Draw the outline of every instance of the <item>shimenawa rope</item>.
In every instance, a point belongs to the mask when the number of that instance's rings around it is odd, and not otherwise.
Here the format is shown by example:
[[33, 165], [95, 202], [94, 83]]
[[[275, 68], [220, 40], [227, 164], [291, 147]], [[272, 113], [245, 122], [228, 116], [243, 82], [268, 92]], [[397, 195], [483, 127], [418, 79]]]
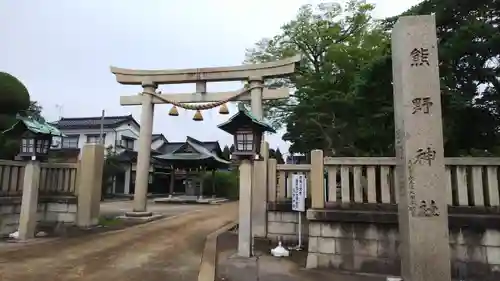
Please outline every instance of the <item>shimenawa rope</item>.
[[189, 110], [206, 110], [214, 108], [222, 105], [226, 103], [234, 100], [241, 95], [246, 93], [254, 89], [260, 88], [264, 88], [263, 84], [258, 86], [254, 86], [243, 89], [241, 91], [237, 93], [233, 96], [224, 100], [207, 104], [194, 105], [190, 104], [182, 103], [170, 100], [163, 97], [160, 94], [156, 93], [152, 93], [144, 92], [141, 94], [148, 94], [166, 103], [171, 104], [178, 107]]

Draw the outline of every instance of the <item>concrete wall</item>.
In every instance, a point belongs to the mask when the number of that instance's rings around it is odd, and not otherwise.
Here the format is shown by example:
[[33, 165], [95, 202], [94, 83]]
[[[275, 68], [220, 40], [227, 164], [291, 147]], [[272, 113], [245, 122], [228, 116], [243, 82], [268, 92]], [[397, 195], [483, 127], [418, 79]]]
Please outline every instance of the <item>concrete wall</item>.
[[[76, 198], [69, 198], [61, 200], [44, 198], [38, 203], [37, 218], [37, 222], [52, 223], [61, 222], [71, 224], [76, 222], [77, 206]], [[18, 227], [21, 207], [21, 202], [20, 198], [0, 198], [0, 237], [16, 231]]]
[[[289, 244], [294, 244], [298, 242], [298, 232], [299, 228], [298, 217], [299, 213], [297, 212], [268, 211], [267, 214], [268, 217], [267, 222], [267, 238], [272, 240], [276, 242], [280, 237], [283, 242]], [[308, 222], [306, 218], [305, 213], [301, 213], [302, 219], [302, 239], [303, 243], [307, 241], [309, 228], [308, 227]]]
[[[397, 223], [377, 222], [347, 222], [317, 221], [311, 220], [309, 225], [307, 268], [330, 268], [341, 270], [368, 273], [377, 273], [395, 275], [400, 275], [400, 243]], [[468, 224], [463, 221], [462, 226], [451, 227], [449, 236], [451, 252], [452, 274], [457, 277], [465, 277], [469, 280], [500, 280], [500, 231], [496, 225], [489, 222], [490, 227], [479, 227], [473, 223]]]

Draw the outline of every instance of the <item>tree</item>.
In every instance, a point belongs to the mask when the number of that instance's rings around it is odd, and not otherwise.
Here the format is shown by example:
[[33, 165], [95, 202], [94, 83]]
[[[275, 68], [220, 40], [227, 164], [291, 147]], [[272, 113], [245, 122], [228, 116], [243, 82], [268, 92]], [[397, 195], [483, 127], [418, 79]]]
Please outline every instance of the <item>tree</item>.
[[269, 149], [269, 153], [268, 151], [269, 157], [270, 158], [274, 158], [275, 160], [276, 156], [276, 151], [274, 149], [270, 148]]
[[5, 72], [0, 72], [0, 115], [14, 115], [24, 110], [28, 109], [30, 102], [30, 98], [29, 93], [25, 86], [15, 77]]
[[225, 160], [229, 160], [230, 158], [231, 151], [230, 150], [228, 146], [226, 145], [225, 144], [223, 151], [222, 150], [222, 155]]
[[[13, 159], [18, 154], [19, 150], [20, 140], [20, 136], [12, 135], [6, 136], [1, 133], [2, 132], [12, 127], [17, 121], [15, 115], [11, 114], [0, 114], [0, 154], [0, 159]], [[31, 101], [29, 106], [27, 110], [19, 112], [19, 114], [32, 117], [38, 120], [45, 121], [41, 114], [42, 108], [36, 101]]]
[[30, 116], [35, 119], [40, 120], [44, 120], [43, 116], [42, 115], [42, 109], [43, 109], [41, 105], [39, 105], [37, 101], [30, 101], [30, 104], [28, 108], [24, 113], [26, 115]]
[[[407, 11], [402, 15], [435, 14], [439, 44], [439, 59], [441, 84], [445, 156], [484, 155], [500, 155], [499, 142], [500, 110], [499, 106], [500, 80], [500, 32], [498, 28], [500, 21], [500, 10], [496, 8], [500, 4], [498, 0], [465, 1], [432, 0], [423, 2]], [[365, 133], [358, 138], [356, 146], [364, 146], [364, 150], [375, 150], [377, 155], [393, 155], [394, 128], [392, 103], [391, 66], [390, 46], [386, 45], [386, 55], [379, 58], [363, 68], [356, 84], [357, 104], [361, 104], [357, 113], [359, 117], [357, 125], [367, 124], [373, 129]], [[385, 19], [384, 24], [387, 31], [391, 30], [397, 17]]]
[[[388, 38], [396, 17], [387, 19], [382, 22], [374, 22], [368, 14], [373, 7], [361, 1], [351, 1], [346, 5], [347, 16], [341, 17], [336, 4], [328, 4], [315, 11], [309, 6], [303, 7], [295, 20], [284, 26], [281, 33], [272, 39], [262, 41], [248, 53], [249, 60], [260, 61], [272, 60], [300, 53], [304, 55], [304, 61], [297, 75], [288, 80], [272, 81], [293, 86], [297, 89], [290, 103], [275, 105], [267, 117], [276, 119], [288, 127], [284, 138], [293, 142], [289, 152], [306, 153], [315, 148], [323, 149], [326, 155], [345, 156], [394, 156], [394, 130], [391, 47]], [[407, 11], [402, 15], [435, 14], [439, 41], [439, 50], [445, 149], [445, 156], [487, 155], [500, 155], [499, 139], [500, 115], [500, 33], [498, 29], [500, 19], [499, 0], [468, 1], [464, 0], [427, 0]]]
[[276, 79], [270, 82], [271, 86], [288, 86], [296, 88], [290, 101], [265, 103], [266, 116], [277, 126], [287, 125], [284, 139], [293, 142], [289, 151], [304, 153], [316, 148], [324, 149], [326, 155], [347, 155], [357, 153], [352, 141], [358, 129], [349, 125], [358, 118], [352, 113], [356, 105], [352, 87], [356, 79], [358, 70], [370, 61], [384, 53], [384, 44], [387, 40], [387, 36], [369, 14], [375, 7], [362, 1], [351, 0], [343, 7], [337, 3], [323, 3], [314, 8], [309, 4], [300, 8], [296, 18], [283, 26], [280, 33], [271, 39], [264, 39], [257, 43], [255, 48], [247, 50], [247, 62], [265, 62], [300, 54], [303, 58], [296, 75], [288, 79]]
[[102, 185], [101, 192], [101, 199], [107, 194], [113, 183], [114, 177], [121, 173], [125, 172], [120, 162], [117, 154], [111, 145], [106, 148], [105, 161], [103, 165]]
[[277, 159], [277, 163], [279, 164], [283, 164], [285, 163], [283, 157], [283, 156], [279, 148], [277, 148], [275, 152], [275, 158]]

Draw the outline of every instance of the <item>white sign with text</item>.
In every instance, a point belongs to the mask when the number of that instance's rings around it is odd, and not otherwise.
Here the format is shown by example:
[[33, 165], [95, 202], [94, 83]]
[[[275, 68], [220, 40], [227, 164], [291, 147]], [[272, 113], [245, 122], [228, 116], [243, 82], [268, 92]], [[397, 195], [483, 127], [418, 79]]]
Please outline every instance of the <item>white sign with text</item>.
[[293, 174], [292, 177], [292, 210], [302, 212], [306, 211], [305, 210], [305, 202], [307, 186], [307, 180], [304, 174]]

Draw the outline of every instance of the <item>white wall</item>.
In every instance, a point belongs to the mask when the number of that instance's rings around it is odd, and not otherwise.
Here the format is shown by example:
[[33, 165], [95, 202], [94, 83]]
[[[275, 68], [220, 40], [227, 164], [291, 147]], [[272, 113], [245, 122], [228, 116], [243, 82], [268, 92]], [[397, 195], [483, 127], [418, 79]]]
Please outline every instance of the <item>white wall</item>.
[[[79, 135], [78, 148], [82, 148], [87, 142], [87, 135], [92, 134], [100, 134], [100, 130], [99, 129], [95, 130], [90, 130], [86, 129], [84, 130], [78, 129], [80, 130], [76, 130], [72, 129], [74, 130], [61, 130], [65, 135], [70, 136]], [[109, 129], [105, 129], [104, 131], [105, 137], [105, 146], [113, 145], [113, 147], [115, 143], [115, 139], [116, 135], [114, 131]], [[58, 144], [56, 148], [62, 148], [62, 138], [61, 140], [57, 140], [55, 141], [59, 143]]]
[[[136, 139], [134, 143], [134, 151], [137, 151], [138, 145], [139, 131], [139, 127], [132, 122], [122, 125], [114, 129], [105, 128], [104, 130], [105, 138], [104, 143], [105, 147], [111, 146], [116, 147], [116, 141], [121, 140], [123, 135], [129, 137]], [[82, 148], [87, 142], [87, 135], [91, 134], [100, 134], [100, 129], [96, 129], [88, 130], [90, 129], [64, 130], [63, 128], [62, 132], [68, 136], [79, 135], [78, 148]], [[60, 140], [58, 144], [55, 148], [62, 148], [62, 140]], [[116, 152], [120, 153], [124, 149], [116, 148]]]

